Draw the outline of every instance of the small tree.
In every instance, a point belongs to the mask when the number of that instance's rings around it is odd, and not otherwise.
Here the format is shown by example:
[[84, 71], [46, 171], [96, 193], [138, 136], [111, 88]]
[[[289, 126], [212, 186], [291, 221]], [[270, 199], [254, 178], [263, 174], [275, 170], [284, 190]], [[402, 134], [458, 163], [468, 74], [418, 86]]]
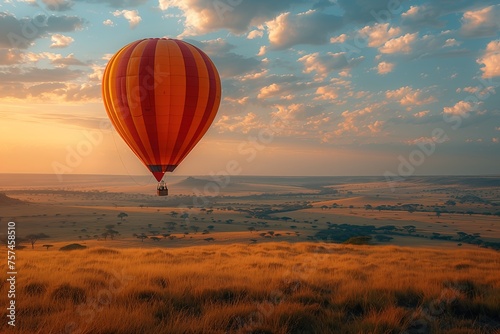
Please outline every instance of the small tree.
[[128, 214], [125, 213], [125, 212], [121, 212], [117, 215], [118, 219], [119, 217], [122, 222], [124, 218], [129, 216], [128, 215]]
[[408, 226], [403, 226], [403, 227], [410, 235], [416, 231], [416, 227], [412, 225], [406, 225]]
[[31, 234], [25, 237], [25, 239], [29, 241], [31, 244], [33, 250], [34, 248], [34, 244], [40, 239], [49, 238], [49, 236], [43, 233], [39, 233], [37, 234]]
[[50, 244], [45, 244], [41, 246], [44, 247], [48, 250], [51, 246], [52, 247], [54, 246]]

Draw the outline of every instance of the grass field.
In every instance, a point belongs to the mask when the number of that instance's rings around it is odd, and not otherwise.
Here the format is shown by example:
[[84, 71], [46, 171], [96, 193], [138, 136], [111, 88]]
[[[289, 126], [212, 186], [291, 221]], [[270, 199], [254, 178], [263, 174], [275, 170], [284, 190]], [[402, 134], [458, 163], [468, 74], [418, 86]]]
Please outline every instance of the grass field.
[[[1, 333], [86, 333], [90, 334], [183, 333], [498, 333], [500, 329], [500, 253], [485, 249], [462, 249], [458, 250], [397, 247], [393, 246], [362, 246], [315, 243], [281, 243], [217, 245], [164, 249], [120, 249], [93, 247], [84, 250], [64, 252], [53, 249], [18, 250], [18, 275], [16, 299], [16, 328], [11, 328], [2, 320]], [[0, 294], [5, 297], [9, 288], [6, 281], [1, 282]], [[7, 310], [2, 306], [1, 317], [6, 320]], [[7, 272], [6, 264], [2, 263], [0, 270]]]

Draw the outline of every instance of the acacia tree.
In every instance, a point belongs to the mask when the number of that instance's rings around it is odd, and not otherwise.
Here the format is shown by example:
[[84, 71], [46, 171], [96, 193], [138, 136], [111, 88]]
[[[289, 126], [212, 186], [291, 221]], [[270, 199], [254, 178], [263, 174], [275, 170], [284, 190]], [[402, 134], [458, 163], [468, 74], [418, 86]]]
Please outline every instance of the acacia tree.
[[31, 244], [33, 250], [34, 248], [34, 244], [40, 239], [50, 238], [49, 237], [49, 236], [43, 233], [40, 233], [36, 234], [31, 234], [25, 237], [25, 239], [29, 241]]
[[129, 216], [128, 215], [128, 214], [125, 213], [125, 212], [121, 212], [116, 216], [121, 219], [122, 222], [124, 218]]

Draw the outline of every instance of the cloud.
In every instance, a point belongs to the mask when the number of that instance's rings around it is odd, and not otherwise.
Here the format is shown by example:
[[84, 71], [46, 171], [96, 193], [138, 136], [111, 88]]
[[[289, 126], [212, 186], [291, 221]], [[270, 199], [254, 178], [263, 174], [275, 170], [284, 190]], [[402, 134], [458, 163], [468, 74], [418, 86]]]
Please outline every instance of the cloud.
[[[44, 36], [48, 33], [69, 32], [77, 30], [82, 28], [85, 22], [84, 20], [75, 16], [54, 16], [38, 15], [32, 18], [26, 18], [18, 19], [13, 15], [6, 13], [0, 13], [0, 31], [2, 32], [0, 35], [0, 48], [28, 48], [35, 40]], [[24, 27], [29, 26], [33, 24], [36, 28], [28, 34]]]
[[104, 21], [103, 20], [103, 25], [108, 26], [113, 26], [115, 25], [113, 21], [109, 19], [108, 19]]
[[250, 132], [252, 129], [261, 128], [262, 122], [256, 114], [250, 111], [248, 114], [241, 116], [232, 116], [224, 115], [215, 123], [215, 127], [219, 129], [220, 132], [240, 132], [245, 134]]
[[79, 60], [74, 57], [74, 54], [70, 54], [66, 57], [61, 57], [63, 56], [59, 55], [50, 62], [55, 66], [57, 67], [76, 66], [86, 66], [88, 65]]
[[115, 17], [123, 16], [129, 23], [131, 29], [135, 28], [142, 20], [137, 10], [117, 10], [112, 13]]
[[414, 89], [410, 86], [406, 86], [400, 88], [396, 90], [390, 90], [386, 91], [386, 98], [396, 100], [403, 106], [418, 106], [432, 103], [438, 100], [427, 92], [420, 89]]
[[335, 100], [339, 97], [338, 92], [336, 88], [331, 86], [320, 86], [322, 87], [318, 87], [315, 93], [317, 96], [313, 99], [318, 100], [325, 100], [330, 101]]
[[423, 5], [421, 6], [410, 6], [409, 10], [401, 14], [401, 22], [403, 25], [410, 26], [414, 28], [428, 27], [434, 27], [438, 28], [444, 26], [444, 22], [440, 21], [439, 18], [442, 13], [440, 9], [436, 6]]
[[50, 48], [64, 48], [68, 46], [75, 41], [74, 40], [72, 37], [61, 35], [63, 34], [54, 34], [51, 36], [51, 40], [52, 44], [51, 43]]
[[347, 40], [347, 36], [346, 34], [342, 34], [340, 35], [335, 37], [331, 37], [330, 39], [330, 43], [343, 43]]
[[0, 84], [0, 99], [3, 99], [12, 97], [22, 99], [27, 97], [27, 92], [26, 92], [24, 84], [20, 82], [3, 82], [1, 83]]
[[101, 84], [79, 84], [60, 82], [41, 82], [39, 83], [15, 82], [0, 84], [0, 93], [2, 99], [14, 98], [26, 100], [27, 99], [38, 102], [42, 101], [45, 102], [53, 102], [57, 101], [64, 102], [93, 102], [101, 100]]
[[485, 78], [491, 78], [495, 77], [500, 76], [500, 40], [496, 40], [488, 43], [483, 55], [481, 58], [477, 59], [477, 63], [485, 65], [479, 69], [483, 72], [482, 77]]
[[458, 42], [456, 39], [452, 38], [451, 38], [446, 40], [444, 46], [442, 47], [452, 47], [461, 45], [461, 42]]
[[266, 0], [236, 1], [190, 0], [159, 0], [159, 8], [164, 11], [172, 7], [175, 7], [181, 10], [185, 19], [183, 36], [200, 35], [215, 31], [221, 29], [227, 29], [236, 34], [241, 34], [247, 32], [250, 26], [258, 26], [271, 19], [290, 8], [293, 4], [308, 3], [304, 0], [270, 1]]
[[71, 10], [74, 4], [74, 2], [73, 1], [63, 0], [42, 0], [42, 1], [46, 6], [47, 9], [53, 11], [59, 11], [59, 12]]
[[22, 82], [26, 83], [39, 82], [59, 82], [70, 81], [79, 78], [83, 73], [81, 70], [73, 70], [66, 68], [61, 68], [47, 69], [34, 67], [30, 67], [21, 69], [16, 67], [11, 67], [3, 71], [0, 71], [0, 82]]
[[272, 116], [278, 119], [285, 121], [289, 124], [291, 124], [290, 122], [294, 121], [298, 119], [302, 119], [306, 118], [307, 114], [304, 104], [294, 103], [289, 105], [277, 105], [273, 106], [278, 110], [273, 112], [272, 111]]
[[264, 99], [275, 96], [279, 94], [280, 94], [281, 88], [279, 84], [273, 83], [273, 84], [261, 88], [259, 93], [257, 97], [260, 99]]
[[380, 52], [386, 54], [392, 54], [397, 53], [410, 54], [413, 50], [413, 45], [417, 39], [418, 33], [414, 33], [412, 34], [408, 33], [404, 35], [390, 40], [385, 43], [379, 49]]
[[384, 62], [380, 62], [377, 67], [378, 73], [383, 75], [388, 73], [392, 72], [395, 66], [395, 64], [394, 63]]
[[393, 19], [397, 14], [398, 16], [401, 9], [401, 4], [405, 0], [399, 1], [377, 0], [338, 0], [337, 3], [344, 11], [344, 18], [349, 22], [362, 23], [386, 21]]
[[480, 9], [467, 11], [463, 14], [462, 21], [461, 33], [465, 36], [470, 37], [484, 37], [495, 36], [500, 29], [500, 5], [495, 5]]
[[286, 49], [299, 44], [319, 45], [328, 43], [330, 33], [340, 28], [343, 25], [341, 17], [333, 15], [321, 13], [314, 10], [309, 11], [295, 15], [288, 12], [281, 14], [271, 21], [266, 22], [270, 44], [272, 49], [281, 50]]
[[221, 38], [203, 41], [201, 42], [193, 40], [186, 40], [196, 46], [200, 47], [210, 57], [217, 67], [221, 76], [224, 78], [229, 78], [260, 70], [261, 61], [253, 57], [247, 57], [231, 52], [236, 47]]
[[385, 122], [383, 121], [377, 120], [371, 124], [368, 125], [368, 129], [373, 133], [377, 133], [381, 132], [382, 128], [385, 124]]
[[43, 97], [44, 95], [51, 94], [56, 94], [62, 89], [66, 88], [66, 84], [59, 82], [44, 82], [46, 83], [37, 84], [30, 86], [26, 88], [26, 92], [32, 97]]
[[428, 110], [424, 111], [421, 111], [413, 114], [414, 117], [418, 118], [422, 118], [428, 115], [431, 112]]
[[20, 63], [22, 61], [21, 57], [21, 53], [17, 50], [13, 49], [0, 49], [0, 66], [3, 65], [12, 65]]
[[333, 133], [338, 136], [342, 135], [346, 133], [358, 133], [362, 131], [363, 125], [363, 121], [367, 119], [367, 118], [380, 106], [376, 104], [352, 111], [345, 110], [341, 115], [343, 119], [342, 121], [338, 123], [337, 128]]
[[368, 39], [368, 47], [378, 47], [384, 44], [392, 38], [401, 34], [401, 29], [397, 27], [395, 28], [389, 26], [389, 23], [381, 24], [377, 23], [372, 26], [366, 26], [359, 31], [359, 35], [363, 37]]
[[356, 58], [351, 59], [347, 59], [347, 55], [345, 52], [335, 53], [330, 53], [330, 52], [325, 55], [321, 55], [317, 52], [311, 54], [305, 55], [298, 59], [299, 62], [303, 63], [304, 67], [304, 73], [311, 73], [315, 72], [318, 80], [326, 78], [332, 71], [337, 70], [344, 69], [348, 69], [356, 66], [364, 60], [363, 56]]
[[264, 31], [262, 30], [253, 30], [249, 32], [247, 36], [247, 39], [253, 39], [261, 37], [263, 37]]
[[257, 54], [258, 57], [263, 56], [265, 55], [267, 51], [267, 47], [265, 46], [260, 46], [259, 51]]
[[471, 102], [465, 101], [458, 101], [454, 106], [450, 107], [444, 107], [442, 111], [446, 114], [453, 115], [464, 116], [473, 111], [476, 111], [478, 107], [477, 103], [475, 104]]
[[429, 137], [424, 136], [413, 139], [405, 141], [406, 144], [411, 146], [419, 144], [441, 143], [442, 143], [446, 142], [450, 140], [448, 136], [442, 137], [435, 136], [433, 137]]

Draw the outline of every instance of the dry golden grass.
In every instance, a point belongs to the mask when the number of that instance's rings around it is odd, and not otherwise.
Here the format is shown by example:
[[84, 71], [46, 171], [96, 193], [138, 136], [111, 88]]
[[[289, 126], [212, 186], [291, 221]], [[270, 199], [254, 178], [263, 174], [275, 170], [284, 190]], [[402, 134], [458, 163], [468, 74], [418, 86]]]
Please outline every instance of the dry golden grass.
[[[269, 243], [253, 245], [217, 245], [168, 249], [121, 249], [99, 248], [67, 252], [26, 249], [18, 252], [17, 316], [15, 329], [7, 328], [5, 307], [1, 308], [2, 322], [0, 332], [33, 333], [129, 334], [140, 333], [396, 333], [494, 333], [500, 329], [500, 253], [483, 249], [471, 250], [417, 249], [388, 246], [356, 246], [310, 243]], [[4, 280], [0, 289], [0, 295], [6, 296], [8, 287]], [[6, 272], [6, 266], [2, 263], [0, 270]]]

